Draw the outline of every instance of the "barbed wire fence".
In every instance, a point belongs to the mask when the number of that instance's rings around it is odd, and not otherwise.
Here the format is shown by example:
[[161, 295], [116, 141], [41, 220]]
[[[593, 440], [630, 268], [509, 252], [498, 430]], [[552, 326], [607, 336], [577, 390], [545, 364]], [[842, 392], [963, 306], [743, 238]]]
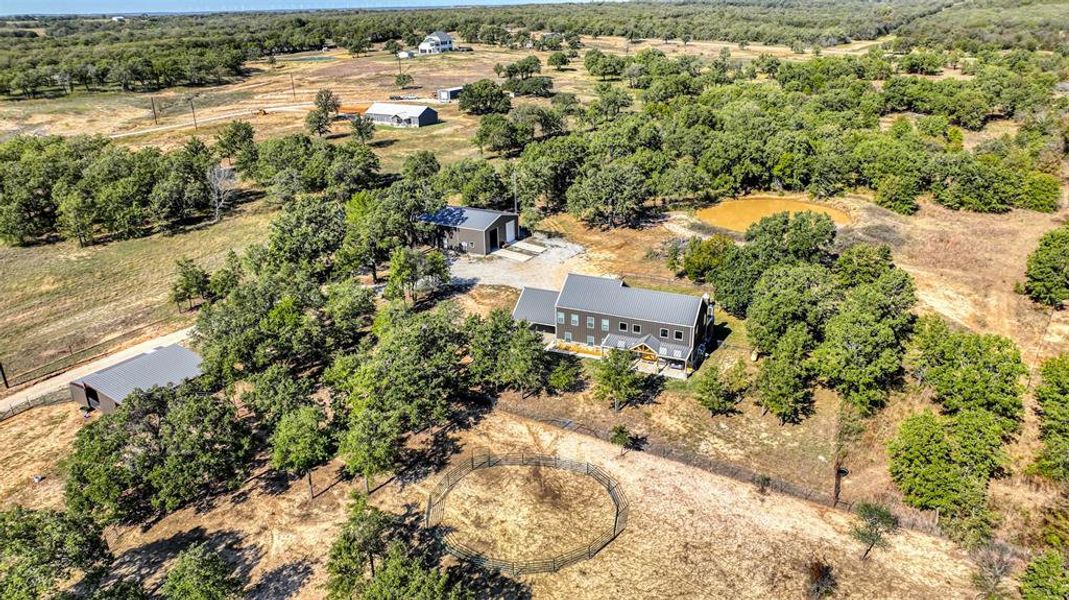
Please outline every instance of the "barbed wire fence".
[[614, 511], [612, 527], [601, 530], [589, 543], [569, 549], [551, 557], [519, 560], [496, 558], [474, 549], [457, 540], [451, 531], [442, 536], [442, 543], [447, 552], [460, 559], [483, 569], [497, 571], [514, 576], [536, 573], [554, 572], [578, 562], [592, 558], [619, 535], [627, 525], [630, 503], [620, 484], [604, 470], [589, 463], [561, 458], [557, 456], [523, 452], [498, 455], [485, 450], [475, 450], [469, 457], [446, 472], [436, 487], [429, 493], [424, 523], [428, 529], [439, 526], [444, 516], [446, 502], [450, 492], [458, 482], [473, 471], [501, 466], [530, 466], [545, 467], [570, 471], [591, 477], [606, 489], [613, 503]]

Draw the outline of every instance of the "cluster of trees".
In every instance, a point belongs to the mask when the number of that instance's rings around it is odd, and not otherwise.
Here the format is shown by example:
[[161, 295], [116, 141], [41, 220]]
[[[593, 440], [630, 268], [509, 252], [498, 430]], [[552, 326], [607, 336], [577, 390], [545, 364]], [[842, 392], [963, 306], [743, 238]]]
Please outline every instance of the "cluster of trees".
[[400, 533], [399, 523], [391, 516], [369, 504], [365, 496], [354, 494], [349, 509], [348, 517], [339, 534], [331, 546], [327, 568], [329, 576], [327, 585], [328, 597], [332, 600], [345, 600], [356, 597], [367, 598], [410, 598], [452, 600], [470, 600], [474, 595], [460, 585], [450, 585], [447, 577], [436, 568], [428, 565], [421, 555], [411, 553], [400, 541], [389, 541]]
[[669, 267], [695, 281], [713, 286], [720, 307], [732, 314], [746, 318], [748, 337], [756, 350], [769, 356], [761, 363], [755, 380], [751, 380], [742, 362], [721, 372], [713, 366], [701, 369], [693, 387], [699, 403], [715, 414], [731, 414], [742, 397], [754, 391], [760, 404], [784, 422], [797, 422], [808, 414], [812, 405], [811, 383], [817, 379], [836, 391], [853, 411], [868, 415], [883, 405], [901, 375], [907, 340], [912, 329], [911, 310], [916, 300], [911, 276], [893, 264], [889, 247], [859, 243], [834, 254], [835, 226], [826, 215], [804, 212], [793, 216], [783, 212], [765, 218], [748, 228], [741, 246], [724, 234], [690, 240], [669, 254]]
[[251, 446], [250, 433], [245, 423], [238, 418], [235, 407], [192, 385], [172, 389], [137, 390], [127, 397], [117, 410], [96, 420], [79, 430], [67, 468], [65, 499], [69, 513], [89, 516], [100, 525], [139, 522], [154, 514], [166, 513], [212, 492], [239, 484], [243, 479]]
[[1064, 306], [1069, 300], [1069, 225], [1064, 225], [1045, 234], [1041, 238], [1037, 247], [1028, 258], [1026, 268], [1026, 280], [1022, 289], [1035, 301], [1056, 308]]
[[[669, 59], [656, 49], [646, 49], [623, 61], [619, 74], [645, 98], [641, 115], [629, 111], [634, 95], [608, 82], [597, 86], [595, 99], [583, 107], [567, 96], [552, 105], [563, 125], [541, 139], [531, 138], [519, 119], [490, 118], [477, 137], [481, 145], [520, 155], [508, 169], [516, 182], [515, 193], [530, 218], [565, 210], [593, 225], [612, 227], [636, 222], [654, 199], [707, 199], [759, 189], [805, 190], [824, 197], [860, 186], [874, 189], [877, 203], [905, 214], [916, 210], [918, 197], [927, 193], [950, 208], [999, 213], [1017, 207], [1051, 212], [1058, 205], [1060, 165], [1065, 153], [1065, 117], [1052, 100], [1053, 80], [1043, 57], [1026, 53], [1018, 58], [995, 56], [977, 59], [975, 79], [934, 81], [912, 76], [891, 76], [895, 65], [877, 52], [862, 58], [820, 58], [798, 63], [765, 57], [755, 69], [775, 79], [775, 84], [746, 81], [751, 74], [724, 56], [705, 66], [691, 58]], [[976, 127], [997, 115], [1013, 115], [1021, 121], [1020, 133], [964, 149], [960, 126]], [[509, 106], [492, 82], [479, 82], [489, 93], [479, 95], [502, 103], [496, 110], [483, 101], [473, 112], [506, 112]], [[920, 118], [901, 117], [886, 132], [879, 129], [880, 116], [901, 111], [921, 112]], [[568, 133], [572, 118], [590, 129]], [[591, 50], [587, 57], [603, 61], [605, 54]], [[879, 90], [871, 80], [890, 77]]]
[[[911, 310], [915, 300], [911, 276], [893, 265], [888, 247], [859, 244], [849, 247], [837, 256], [832, 253], [836, 227], [826, 215], [805, 212], [792, 216], [784, 212], [765, 218], [749, 228], [741, 247], [722, 234], [687, 243], [675, 266], [690, 278], [714, 285], [721, 308], [747, 319], [748, 336], [755, 349], [770, 356], [763, 362], [754, 385], [761, 405], [785, 422], [794, 422], [805, 416], [811, 405], [810, 382], [817, 376], [862, 413], [871, 413], [885, 402], [889, 389], [901, 374], [905, 344], [911, 330]], [[712, 372], [699, 381], [700, 401], [714, 412], [729, 412], [748, 387], [743, 373], [731, 373], [727, 380]]]
[[987, 50], [1023, 48], [1030, 50], [1053, 50], [1069, 57], [1069, 47], [1062, 33], [1069, 28], [1069, 20], [1063, 2], [1037, 2], [1021, 3], [1010, 0], [986, 0], [964, 5], [951, 5], [938, 13], [917, 19], [898, 29], [893, 43], [900, 48], [919, 46], [955, 48], [974, 53]]
[[30, 510], [17, 506], [0, 511], [0, 596], [13, 600], [34, 600], [52, 596], [60, 585], [77, 575], [88, 581], [98, 581], [106, 572], [112, 560], [112, 555], [103, 539], [101, 526], [84, 515], [48, 510]]
[[[1064, 13], [1058, 3], [1023, 4], [999, 0], [948, 8], [941, 0], [898, 0], [892, 10], [854, 0], [845, 5], [824, 0], [792, 0], [788, 2], [750, 0], [740, 3], [677, 4], [635, 3], [624, 6], [584, 5], [564, 11], [542, 6], [469, 8], [462, 11], [411, 11], [268, 13], [140, 16], [120, 23], [80, 17], [37, 17], [15, 23], [0, 54], [0, 92], [34, 95], [44, 91], [71, 91], [76, 85], [95, 90], [110, 87], [144, 90], [179, 84], [201, 85], [240, 75], [244, 61], [279, 54], [319, 49], [332, 40], [356, 54], [368, 51], [374, 43], [384, 43], [391, 48], [416, 45], [426, 33], [436, 30], [459, 31], [462, 40], [550, 51], [579, 48], [579, 34], [687, 42], [696, 39], [788, 45], [799, 51], [898, 32], [894, 42], [900, 49], [914, 46], [958, 48], [973, 52], [985, 49], [1022, 47], [1066, 52]], [[560, 32], [539, 35], [530, 30]]]
[[924, 316], [919, 319], [912, 344], [911, 369], [916, 380], [931, 390], [933, 399], [941, 408], [941, 414], [925, 411], [913, 415], [903, 421], [896, 436], [889, 445], [891, 476], [907, 503], [918, 508], [939, 511], [945, 529], [967, 543], [977, 543], [990, 537], [993, 516], [986, 504], [986, 488], [990, 479], [1001, 474], [1008, 466], [1008, 459], [1002, 447], [1019, 429], [1023, 411], [1021, 377], [1027, 373], [1016, 345], [1001, 336], [952, 331], [939, 317]]
[[17, 245], [62, 237], [87, 245], [101, 236], [123, 238], [141, 235], [155, 227], [175, 227], [192, 219], [211, 217], [218, 219], [231, 200], [234, 190], [234, 177], [208, 146], [195, 137], [179, 149], [165, 154], [152, 147], [134, 152], [100, 137], [17, 137], [0, 143], [0, 239]]

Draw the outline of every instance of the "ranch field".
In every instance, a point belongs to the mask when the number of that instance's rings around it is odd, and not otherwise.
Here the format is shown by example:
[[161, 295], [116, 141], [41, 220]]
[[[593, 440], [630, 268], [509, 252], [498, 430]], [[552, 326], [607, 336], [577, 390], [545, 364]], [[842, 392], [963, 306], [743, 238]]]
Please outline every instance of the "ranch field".
[[[621, 455], [617, 446], [496, 411], [477, 418], [471, 429], [443, 432], [430, 449], [414, 454], [417, 464], [444, 467], [464, 459], [471, 449], [488, 449], [497, 453], [524, 450], [555, 454], [597, 464], [619, 481], [631, 502], [628, 529], [593, 559], [552, 574], [530, 575], [513, 580], [492, 574], [467, 572], [448, 556], [444, 560], [451, 573], [486, 587], [479, 597], [538, 598], [778, 598], [802, 597], [806, 583], [805, 566], [818, 558], [832, 565], [842, 597], [955, 599], [972, 597], [969, 559], [949, 542], [909, 531], [898, 534], [888, 548], [875, 551], [866, 562], [860, 561], [861, 547], [848, 536], [852, 521], [848, 515], [788, 497], [761, 494], [756, 488], [638, 452]], [[247, 598], [323, 598], [325, 549], [343, 520], [347, 495], [363, 483], [341, 480], [336, 461], [314, 471], [317, 498], [310, 503], [304, 481], [285, 481], [262, 469], [236, 491], [202, 505], [185, 508], [143, 529], [110, 530], [107, 535], [123, 573], [146, 577], [152, 590], [178, 551], [190, 543], [204, 541], [222, 553], [246, 582]], [[506, 481], [475, 481], [470, 491], [479, 494], [478, 514], [534, 514], [546, 507], [536, 474], [513, 473]], [[440, 469], [415, 469], [401, 473], [374, 491], [372, 502], [413, 526], [419, 523], [429, 489], [437, 483]], [[48, 439], [49, 430], [31, 426], [42, 420], [65, 420], [78, 411], [70, 404], [27, 412], [0, 425], [0, 456], [11, 457], [14, 433], [22, 444], [32, 445]], [[32, 483], [22, 482], [4, 494], [28, 506], [56, 507], [57, 495], [35, 491]], [[583, 515], [588, 499], [581, 490], [561, 485], [553, 509]], [[542, 517], [540, 539], [564, 535], [572, 519]], [[41, 454], [54, 462], [62, 456], [64, 444], [50, 443]], [[523, 531], [519, 521], [487, 530], [505, 536]], [[459, 504], [449, 506], [471, 519], [478, 513]], [[501, 539], [494, 543], [519, 544], [523, 540]], [[498, 485], [502, 493], [489, 494]]]
[[[379, 128], [372, 144], [386, 171], [397, 171], [405, 156], [418, 149], [433, 148], [442, 164], [480, 155], [470, 140], [477, 124], [476, 118], [430, 100], [435, 89], [493, 77], [493, 66], [537, 53], [544, 62], [548, 53], [475, 45], [475, 51], [398, 61], [380, 50], [356, 58], [339, 50], [281, 57], [275, 66], [253, 62], [250, 76], [224, 86], [169, 89], [154, 93], [80, 93], [61, 98], [0, 101], [0, 133], [73, 134], [92, 133], [112, 136], [131, 146], [177, 147], [192, 135], [211, 137], [229, 120], [244, 119], [253, 124], [259, 138], [299, 132], [316, 90], [329, 87], [340, 95], [344, 104], [368, 103], [402, 93], [414, 95], [438, 109], [443, 123], [416, 130]], [[12, 376], [97, 344], [125, 345], [187, 325], [191, 315], [178, 313], [165, 299], [176, 258], [187, 255], [207, 267], [217, 266], [229, 249], [239, 250], [263, 238], [274, 210], [261, 202], [241, 206], [217, 226], [204, 225], [185, 232], [110, 243], [84, 249], [67, 242], [28, 248], [0, 247], [0, 295], [9, 300], [0, 311], [0, 324], [9, 334], [0, 347], [0, 359]], [[853, 223], [846, 231], [893, 245], [897, 260], [917, 277], [923, 305], [965, 326], [1001, 333], [1016, 339], [1031, 362], [1069, 339], [1069, 317], [1036, 309], [1011, 289], [1023, 276], [1024, 260], [1040, 235], [1065, 217], [1016, 211], [1008, 215], [981, 215], [952, 212], [927, 203], [919, 214], [902, 218], [877, 208], [858, 195], [833, 200], [830, 207], [849, 210]], [[644, 257], [654, 241], [702, 232], [689, 226], [689, 214], [673, 214], [663, 228], [657, 223], [642, 230], [609, 233], [551, 222], [544, 227], [584, 245], [604, 273], [621, 274], [637, 285], [678, 287], [658, 260]], [[742, 49], [727, 43], [647, 40], [629, 46], [623, 38], [584, 38], [585, 45], [621, 54], [652, 46], [668, 53], [716, 56], [724, 46], [745, 61], [766, 53], [799, 60], [809, 57], [792, 53], [788, 47], [752, 46]], [[596, 82], [576, 60], [561, 72], [546, 66], [544, 73], [554, 78], [555, 89], [589, 98]], [[1010, 123], [997, 121], [965, 141], [972, 143], [1014, 131]], [[877, 41], [826, 48], [825, 54], [862, 54]], [[401, 92], [392, 84], [398, 69], [413, 75], [415, 87]], [[347, 126], [341, 120], [334, 125], [333, 142], [348, 140]], [[188, 102], [194, 100], [199, 128], [194, 128]], [[152, 102], [156, 105], [160, 125], [153, 123]], [[517, 103], [546, 101], [520, 98]]]

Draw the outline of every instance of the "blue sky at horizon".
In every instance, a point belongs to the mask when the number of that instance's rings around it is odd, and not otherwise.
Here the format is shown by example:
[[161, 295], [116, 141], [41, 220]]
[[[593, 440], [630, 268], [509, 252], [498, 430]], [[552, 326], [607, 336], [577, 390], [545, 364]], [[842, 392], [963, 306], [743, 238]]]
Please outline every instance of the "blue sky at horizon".
[[493, 5], [547, 3], [576, 0], [137, 0], [131, 1], [113, 0], [0, 0], [0, 15], [49, 14], [109, 15], [151, 13], [243, 11], [274, 10], [353, 9], [369, 9], [427, 7], [444, 7], [462, 5]]

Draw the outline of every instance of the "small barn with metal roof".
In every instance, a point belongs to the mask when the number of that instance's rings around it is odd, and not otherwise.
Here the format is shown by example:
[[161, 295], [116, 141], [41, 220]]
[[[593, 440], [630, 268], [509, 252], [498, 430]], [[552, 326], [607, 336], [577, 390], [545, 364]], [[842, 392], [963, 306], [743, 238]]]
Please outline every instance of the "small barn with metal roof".
[[420, 127], [432, 125], [438, 122], [438, 115], [436, 111], [428, 106], [393, 103], [375, 102], [364, 112], [364, 116], [369, 118], [377, 124], [398, 127]]
[[99, 410], [104, 413], [112, 412], [129, 394], [138, 389], [146, 390], [155, 387], [172, 387], [200, 376], [201, 357], [187, 348], [176, 344], [156, 348], [101, 370], [70, 383], [71, 399], [87, 408]]
[[438, 211], [421, 217], [422, 221], [436, 225], [433, 243], [439, 247], [474, 254], [487, 255], [515, 241], [519, 233], [517, 213], [493, 210], [454, 206], [448, 206]]

